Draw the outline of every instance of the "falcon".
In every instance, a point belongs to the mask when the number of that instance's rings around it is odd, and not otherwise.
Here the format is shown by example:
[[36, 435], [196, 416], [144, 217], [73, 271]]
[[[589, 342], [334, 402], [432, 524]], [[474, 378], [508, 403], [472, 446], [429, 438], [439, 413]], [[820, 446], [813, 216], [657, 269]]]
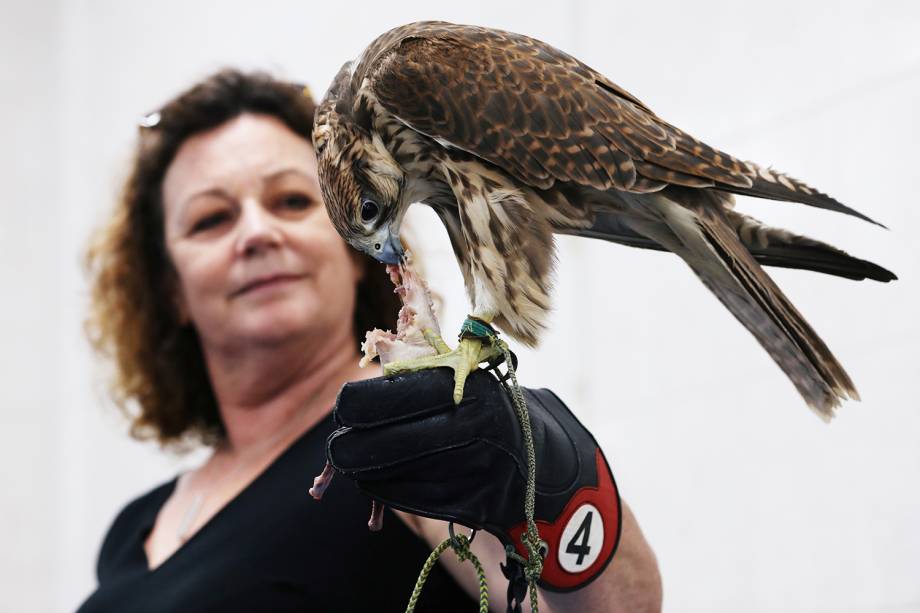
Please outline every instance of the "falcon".
[[[851, 379], [811, 327], [760, 265], [811, 270], [856, 280], [869, 279], [886, 282], [897, 278], [892, 272], [822, 242], [766, 225], [734, 209], [734, 194], [799, 203], [875, 221], [798, 180], [715, 149], [659, 118], [640, 100], [579, 60], [539, 40], [506, 31], [440, 22], [419, 22], [395, 28], [374, 40], [356, 61], [344, 64], [317, 109], [313, 135], [322, 194], [333, 224], [350, 245], [390, 265], [404, 258], [398, 232], [408, 206], [417, 201], [431, 206], [444, 224], [463, 276], [474, 319], [497, 327], [525, 345], [536, 345], [550, 308], [551, 274], [554, 262], [554, 234], [577, 235], [676, 254], [757, 339], [820, 418], [829, 419], [843, 398], [859, 399]], [[480, 339], [466, 337], [450, 352], [439, 337], [430, 339], [439, 354], [386, 365], [386, 373], [440, 366], [455, 368], [455, 403], [460, 401], [467, 372], [494, 355], [495, 348]]]

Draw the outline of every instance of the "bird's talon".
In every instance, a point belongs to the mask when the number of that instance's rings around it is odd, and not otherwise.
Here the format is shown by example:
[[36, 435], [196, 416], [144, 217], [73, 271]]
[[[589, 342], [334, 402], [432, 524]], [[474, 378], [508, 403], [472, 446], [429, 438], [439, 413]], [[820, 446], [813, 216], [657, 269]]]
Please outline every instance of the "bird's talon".
[[455, 350], [451, 350], [441, 341], [446, 351], [437, 355], [389, 363], [384, 366], [384, 375], [389, 376], [401, 373], [418, 371], [431, 368], [448, 367], [454, 370], [454, 376], [455, 384], [453, 392], [454, 403], [458, 404], [462, 401], [465, 383], [468, 376], [481, 363], [494, 357], [497, 350], [491, 345], [483, 346], [482, 339], [468, 338], [463, 338]]

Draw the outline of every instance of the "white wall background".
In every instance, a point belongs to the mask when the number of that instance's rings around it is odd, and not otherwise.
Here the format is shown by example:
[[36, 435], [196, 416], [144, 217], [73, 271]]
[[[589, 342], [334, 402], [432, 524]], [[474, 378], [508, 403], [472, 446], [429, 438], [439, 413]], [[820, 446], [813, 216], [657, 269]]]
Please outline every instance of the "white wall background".
[[[856, 283], [802, 272], [776, 271], [774, 276], [849, 369], [865, 401], [846, 405], [830, 427], [816, 420], [764, 352], [675, 257], [582, 240], [562, 240], [554, 325], [540, 352], [520, 351], [524, 383], [554, 387], [576, 409], [606, 448], [621, 487], [659, 557], [665, 585], [665, 611], [875, 613], [920, 611], [920, 340], [920, 248], [914, 233], [920, 222], [916, 183], [920, 134], [920, 5], [906, 1], [833, 3], [637, 2], [502, 3], [468, 0], [446, 10], [425, 2], [219, 2], [86, 0], [0, 3], [0, 376], [0, 611], [72, 611], [94, 586], [93, 567], [101, 536], [124, 501], [173, 475], [183, 461], [127, 439], [125, 422], [105, 399], [101, 375], [81, 333], [87, 293], [78, 262], [89, 231], [109, 209], [140, 117], [204, 74], [224, 65], [265, 68], [312, 85], [319, 96], [338, 67], [382, 31], [404, 22], [433, 17], [530, 33], [571, 52], [636, 94], [667, 120], [740, 157], [777, 166], [889, 225], [890, 233], [843, 216], [783, 203], [740, 202], [740, 207], [770, 222], [821, 238], [895, 270], [902, 280], [892, 284]], [[434, 216], [418, 210], [433, 286], [450, 300], [443, 326], [455, 329], [466, 310], [459, 275]]]

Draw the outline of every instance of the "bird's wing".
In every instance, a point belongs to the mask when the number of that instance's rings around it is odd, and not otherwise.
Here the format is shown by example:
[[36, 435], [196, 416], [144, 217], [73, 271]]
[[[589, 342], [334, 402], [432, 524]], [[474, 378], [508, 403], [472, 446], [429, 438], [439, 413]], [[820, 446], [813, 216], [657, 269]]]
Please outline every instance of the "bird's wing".
[[518, 180], [544, 190], [558, 181], [569, 181], [602, 190], [613, 188], [640, 193], [658, 191], [672, 184], [699, 188], [712, 187], [737, 193], [798, 202], [853, 215], [866, 220], [873, 220], [794, 179], [738, 159], [712, 148], [659, 118], [635, 97], [583, 63], [545, 43], [522, 35], [472, 26], [429, 22], [407, 25], [384, 35], [366, 50], [359, 77], [367, 82], [378, 102], [405, 124], [449, 147], [465, 150], [509, 172]]

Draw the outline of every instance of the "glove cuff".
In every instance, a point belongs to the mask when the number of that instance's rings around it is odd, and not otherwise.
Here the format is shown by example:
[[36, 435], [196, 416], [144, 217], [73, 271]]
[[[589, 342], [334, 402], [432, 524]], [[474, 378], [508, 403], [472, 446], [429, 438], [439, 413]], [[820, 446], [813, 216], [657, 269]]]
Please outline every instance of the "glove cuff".
[[[609, 466], [600, 448], [596, 448], [595, 455], [597, 482], [596, 486], [583, 486], [574, 493], [557, 517], [551, 520], [540, 518], [535, 519], [541, 539], [548, 545], [539, 586], [552, 591], [564, 592], [580, 589], [600, 575], [613, 557], [619, 542], [622, 518], [619, 494]], [[522, 522], [509, 530], [509, 534], [519, 554], [526, 557], [527, 553], [521, 538], [526, 529], [526, 523]]]

